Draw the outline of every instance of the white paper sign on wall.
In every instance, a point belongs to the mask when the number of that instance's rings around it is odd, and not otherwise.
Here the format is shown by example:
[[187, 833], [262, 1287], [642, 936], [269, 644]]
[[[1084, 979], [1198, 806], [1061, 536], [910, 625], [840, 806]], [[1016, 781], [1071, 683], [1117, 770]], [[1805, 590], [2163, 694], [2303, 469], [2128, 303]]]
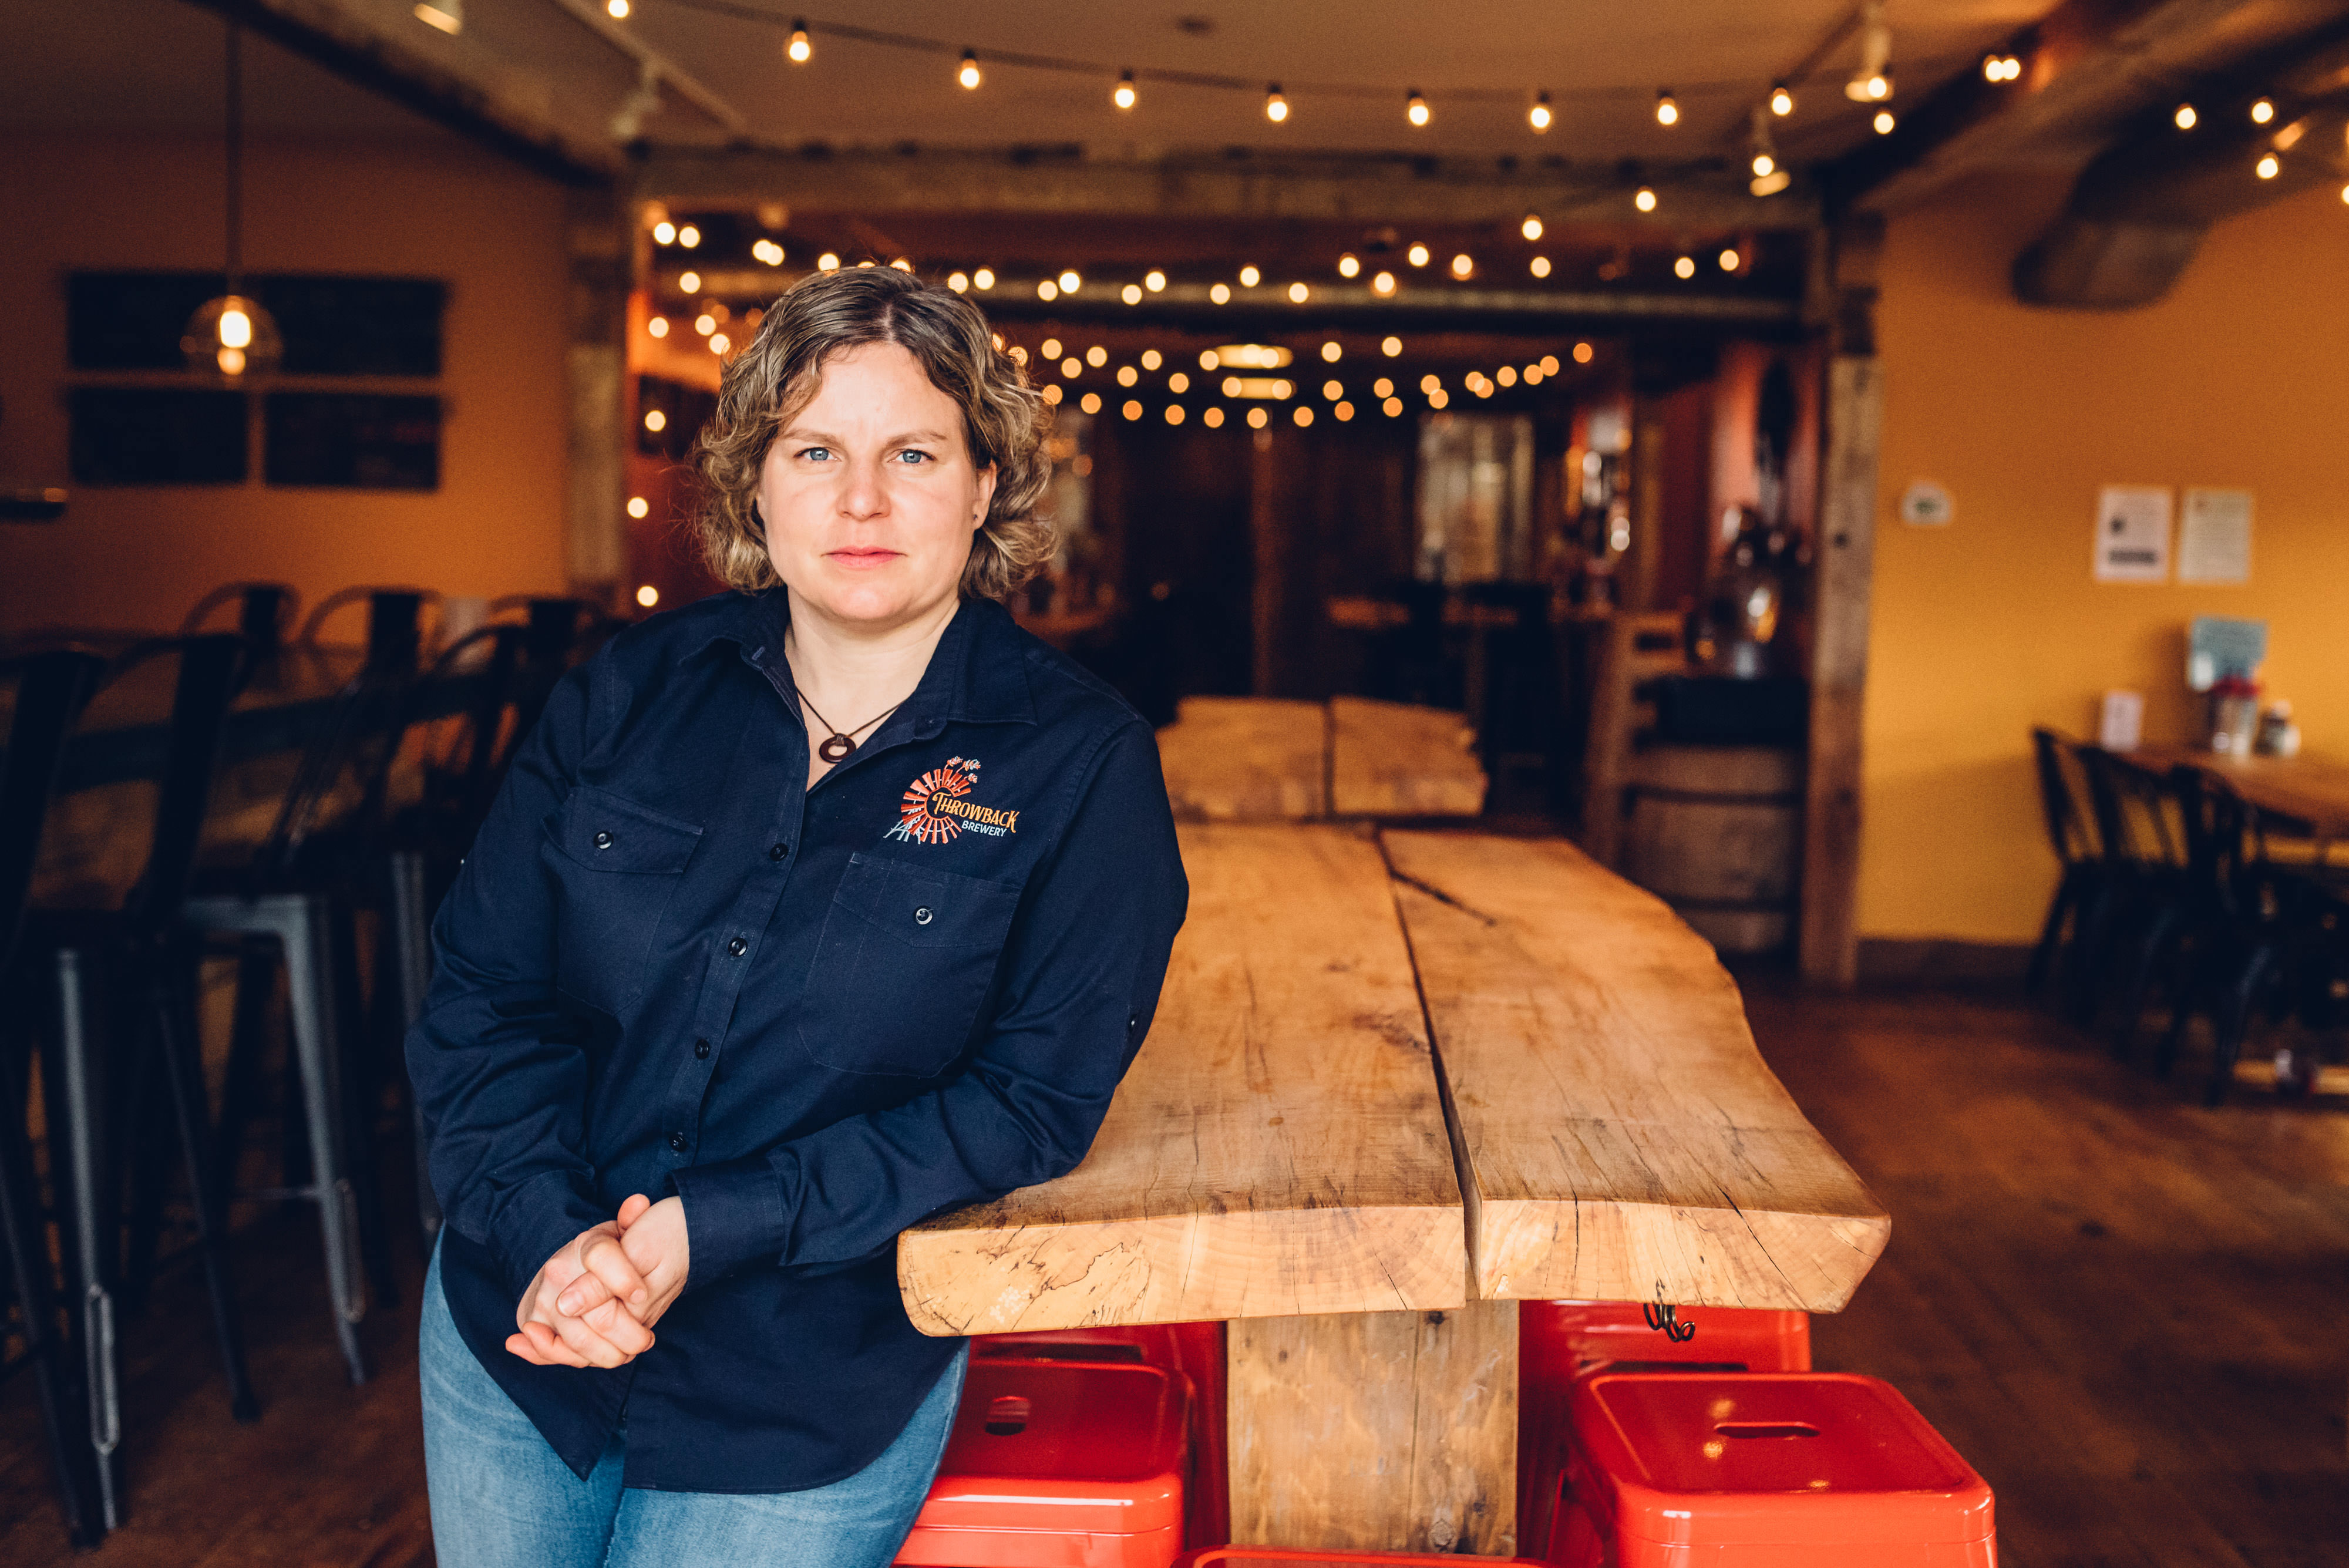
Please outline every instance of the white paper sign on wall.
[[2094, 542], [2094, 580], [2100, 582], [2152, 584], [2168, 581], [2173, 493], [2166, 486], [2108, 485], [2100, 489]]
[[1899, 507], [1899, 519], [1905, 524], [1920, 526], [1943, 526], [1954, 520], [1954, 498], [1945, 486], [1930, 480], [1918, 480], [1911, 483], [1901, 495]]
[[2179, 529], [2178, 575], [2179, 583], [2234, 585], [2247, 584], [2251, 570], [2252, 520], [2252, 493], [2241, 490], [2190, 488], [2185, 492]]

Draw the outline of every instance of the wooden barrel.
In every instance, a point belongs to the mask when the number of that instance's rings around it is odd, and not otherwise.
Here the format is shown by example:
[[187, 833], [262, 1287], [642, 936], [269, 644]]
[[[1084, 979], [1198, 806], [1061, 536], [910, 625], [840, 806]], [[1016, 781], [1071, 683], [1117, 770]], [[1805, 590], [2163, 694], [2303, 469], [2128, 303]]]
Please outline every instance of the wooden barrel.
[[1804, 797], [1804, 755], [1800, 748], [1652, 744], [1635, 755], [1624, 795], [1622, 871], [1629, 878], [1663, 898], [1689, 924], [1723, 953], [1746, 954], [1778, 950], [1792, 943], [1797, 921]]

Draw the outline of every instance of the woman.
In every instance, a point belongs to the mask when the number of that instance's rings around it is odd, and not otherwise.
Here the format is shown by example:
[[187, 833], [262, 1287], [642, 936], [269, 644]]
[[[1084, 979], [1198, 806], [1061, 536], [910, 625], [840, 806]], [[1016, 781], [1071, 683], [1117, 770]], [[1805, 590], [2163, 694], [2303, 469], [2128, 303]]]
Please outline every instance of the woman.
[[1107, 686], [1016, 628], [999, 603], [1050, 551], [1050, 530], [1030, 515], [1047, 482], [1042, 405], [968, 302], [890, 268], [812, 277], [781, 299], [726, 376], [698, 459], [709, 489], [704, 543], [731, 592], [631, 628], [557, 688], [437, 919], [435, 983], [407, 1047], [446, 1224], [426, 1290], [421, 1375], [435, 1543], [444, 1568], [676, 1563], [885, 1564], [904, 1541], [938, 1463], [961, 1386], [965, 1342], [922, 1337], [903, 1313], [893, 1267], [895, 1234], [931, 1213], [1066, 1173], [1081, 1158], [1148, 1024], [1187, 895], [1151, 730]]

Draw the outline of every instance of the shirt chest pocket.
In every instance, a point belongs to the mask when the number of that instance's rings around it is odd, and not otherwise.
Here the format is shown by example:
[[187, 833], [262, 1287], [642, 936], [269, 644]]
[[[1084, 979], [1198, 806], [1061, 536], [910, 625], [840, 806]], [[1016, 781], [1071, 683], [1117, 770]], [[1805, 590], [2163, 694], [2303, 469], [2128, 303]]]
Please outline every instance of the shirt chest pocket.
[[812, 961], [797, 1018], [802, 1047], [817, 1062], [843, 1072], [934, 1076], [960, 1054], [992, 979], [1020, 892], [1015, 887], [857, 853], [838, 885]]
[[616, 1010], [642, 990], [652, 940], [699, 840], [701, 829], [597, 787], [582, 785], [547, 820], [547, 862], [564, 888], [557, 925], [558, 985], [578, 997]]

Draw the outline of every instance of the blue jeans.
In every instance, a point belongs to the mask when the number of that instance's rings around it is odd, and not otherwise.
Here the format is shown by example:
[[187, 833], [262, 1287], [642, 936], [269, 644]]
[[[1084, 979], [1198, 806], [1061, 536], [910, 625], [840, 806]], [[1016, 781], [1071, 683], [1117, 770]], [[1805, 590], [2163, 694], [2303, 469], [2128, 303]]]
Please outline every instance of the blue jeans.
[[625, 1422], [584, 1482], [564, 1465], [529, 1420], [482, 1368], [460, 1336], [442, 1293], [437, 1248], [423, 1293], [420, 1359], [429, 1489], [436, 1553], [441, 1568], [647, 1568], [686, 1563], [885, 1568], [911, 1530], [943, 1455], [962, 1390], [968, 1351], [957, 1356], [893, 1444], [862, 1471], [823, 1487], [765, 1494], [692, 1493], [624, 1489]]

